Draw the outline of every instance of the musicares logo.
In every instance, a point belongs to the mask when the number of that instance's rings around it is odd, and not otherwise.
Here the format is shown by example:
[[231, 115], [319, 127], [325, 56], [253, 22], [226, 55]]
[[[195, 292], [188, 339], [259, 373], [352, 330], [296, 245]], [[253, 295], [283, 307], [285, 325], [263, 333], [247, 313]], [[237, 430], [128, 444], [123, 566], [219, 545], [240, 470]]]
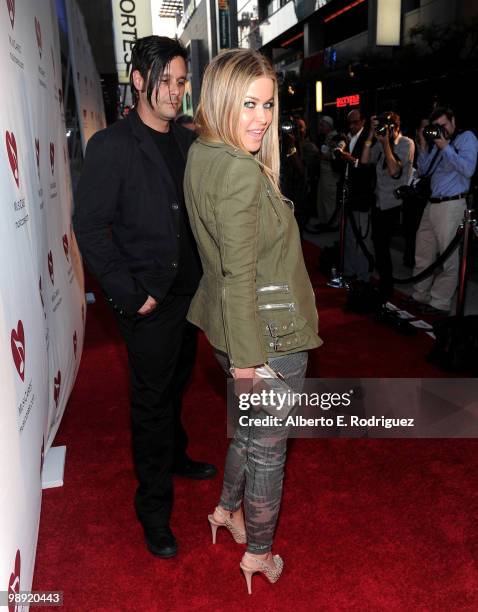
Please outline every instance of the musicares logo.
[[65, 255], [67, 260], [69, 261], [69, 246], [67, 234], [64, 234], [62, 238], [63, 250], [64, 248]]
[[54, 399], [56, 408], [58, 408], [59, 397], [60, 395], [61, 378], [61, 374], [60, 370], [59, 370], [56, 377], [54, 379]]
[[[10, 577], [8, 588], [8, 594], [14, 595], [19, 594], [20, 590], [21, 557], [20, 552], [21, 551], [17, 550], [15, 559], [14, 570]], [[9, 612], [16, 612], [17, 608], [16, 604], [13, 602], [8, 604], [8, 608]]]
[[77, 353], [77, 332], [75, 331], [73, 335], [73, 346], [75, 359], [76, 359]]
[[35, 27], [36, 35], [38, 46], [40, 57], [41, 59], [42, 53], [42, 36], [40, 23], [37, 17], [35, 17]]
[[10, 165], [17, 187], [19, 187], [19, 177], [18, 160], [16, 140], [13, 132], [6, 131], [6, 147]]
[[48, 268], [51, 281], [54, 286], [54, 274], [53, 259], [51, 249], [48, 254]]
[[15, 0], [6, 0], [7, 7], [11, 24], [12, 28], [14, 27], [15, 13]]
[[18, 373], [22, 381], [24, 381], [25, 373], [25, 339], [23, 323], [20, 319], [17, 324], [17, 328], [11, 331], [11, 347], [13, 359]]
[[52, 143], [50, 143], [50, 156], [51, 172], [53, 175], [54, 171], [55, 155], [55, 151], [54, 144]]
[[40, 146], [39, 139], [37, 138], [35, 138], [35, 149], [36, 157], [37, 169], [39, 175], [40, 173]]

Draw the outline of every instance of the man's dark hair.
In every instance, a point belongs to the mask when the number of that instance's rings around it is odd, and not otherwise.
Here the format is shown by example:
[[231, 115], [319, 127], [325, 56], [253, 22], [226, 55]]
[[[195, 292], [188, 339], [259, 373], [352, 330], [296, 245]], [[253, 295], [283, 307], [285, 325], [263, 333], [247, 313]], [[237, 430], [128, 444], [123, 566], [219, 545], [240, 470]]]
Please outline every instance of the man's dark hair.
[[453, 121], [452, 120], [455, 116], [453, 110], [447, 107], [438, 107], [434, 109], [429, 118], [430, 123], [434, 122], [439, 118], [445, 115], [449, 121]]
[[166, 68], [173, 58], [180, 56], [187, 62], [187, 51], [178, 40], [162, 36], [151, 35], [137, 40], [132, 49], [130, 77], [130, 85], [134, 102], [136, 105], [138, 98], [138, 92], [133, 82], [133, 71], [138, 70], [147, 84], [147, 98], [150, 105], [152, 106], [151, 100], [154, 88], [161, 78]]
[[395, 127], [400, 128], [400, 116], [396, 113], [392, 111], [387, 111], [383, 113], [382, 114], [383, 117], [388, 116], [390, 123], [394, 125]]

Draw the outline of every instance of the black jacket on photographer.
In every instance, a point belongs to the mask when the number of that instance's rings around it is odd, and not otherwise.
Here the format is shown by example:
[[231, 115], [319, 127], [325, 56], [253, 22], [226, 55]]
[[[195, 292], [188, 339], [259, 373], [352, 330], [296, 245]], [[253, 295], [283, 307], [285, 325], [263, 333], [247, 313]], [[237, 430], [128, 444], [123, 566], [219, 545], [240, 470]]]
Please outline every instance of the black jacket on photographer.
[[367, 136], [367, 130], [363, 127], [357, 139], [351, 149], [351, 139], [349, 137], [346, 152], [351, 154], [357, 161], [354, 163], [338, 159], [336, 163], [341, 173], [341, 181], [347, 180], [348, 195], [347, 203], [352, 211], [367, 212], [371, 209], [375, 202], [375, 171], [372, 166], [360, 164], [360, 160]]

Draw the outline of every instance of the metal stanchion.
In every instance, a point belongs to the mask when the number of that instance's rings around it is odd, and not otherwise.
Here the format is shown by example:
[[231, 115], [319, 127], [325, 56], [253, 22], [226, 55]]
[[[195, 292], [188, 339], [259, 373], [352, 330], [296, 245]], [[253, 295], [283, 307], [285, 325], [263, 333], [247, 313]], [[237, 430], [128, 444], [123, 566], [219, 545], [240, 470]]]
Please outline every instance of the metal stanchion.
[[348, 195], [348, 190], [347, 181], [343, 179], [340, 189], [340, 212], [339, 235], [339, 263], [338, 268], [332, 268], [331, 277], [327, 285], [327, 286], [338, 289], [349, 288], [348, 284], [342, 277], [344, 266], [345, 236], [345, 232], [346, 216], [345, 207]]
[[477, 222], [473, 217], [473, 210], [467, 207], [465, 210], [463, 222], [461, 226], [463, 230], [463, 237], [461, 257], [459, 276], [459, 283], [457, 299], [456, 315], [460, 317], [464, 316], [464, 312], [466, 296], [467, 278], [467, 262], [470, 238], [472, 238], [471, 229], [478, 238], [478, 229]]

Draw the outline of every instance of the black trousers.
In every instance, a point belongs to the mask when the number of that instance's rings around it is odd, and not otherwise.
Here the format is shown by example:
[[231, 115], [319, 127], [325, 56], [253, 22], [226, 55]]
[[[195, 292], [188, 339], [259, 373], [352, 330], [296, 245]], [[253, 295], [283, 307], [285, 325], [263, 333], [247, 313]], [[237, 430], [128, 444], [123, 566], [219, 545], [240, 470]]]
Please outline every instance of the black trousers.
[[374, 246], [375, 256], [375, 265], [379, 275], [379, 286], [380, 296], [383, 302], [390, 300], [393, 295], [393, 269], [390, 249], [392, 238], [398, 226], [400, 219], [400, 207], [398, 206], [393, 208], [385, 210], [381, 210], [376, 207], [372, 207], [372, 241]]
[[139, 483], [135, 498], [135, 506], [138, 517], [145, 530], [152, 533], [169, 525], [173, 502], [172, 467], [179, 466], [187, 460], [186, 450], [188, 441], [181, 419], [182, 395], [191, 373], [195, 360], [197, 344], [197, 329], [185, 320], [192, 296], [179, 296], [169, 295], [147, 316], [135, 315], [129, 318], [117, 317], [120, 329], [127, 345], [131, 386], [131, 406], [132, 446], [134, 466]]

